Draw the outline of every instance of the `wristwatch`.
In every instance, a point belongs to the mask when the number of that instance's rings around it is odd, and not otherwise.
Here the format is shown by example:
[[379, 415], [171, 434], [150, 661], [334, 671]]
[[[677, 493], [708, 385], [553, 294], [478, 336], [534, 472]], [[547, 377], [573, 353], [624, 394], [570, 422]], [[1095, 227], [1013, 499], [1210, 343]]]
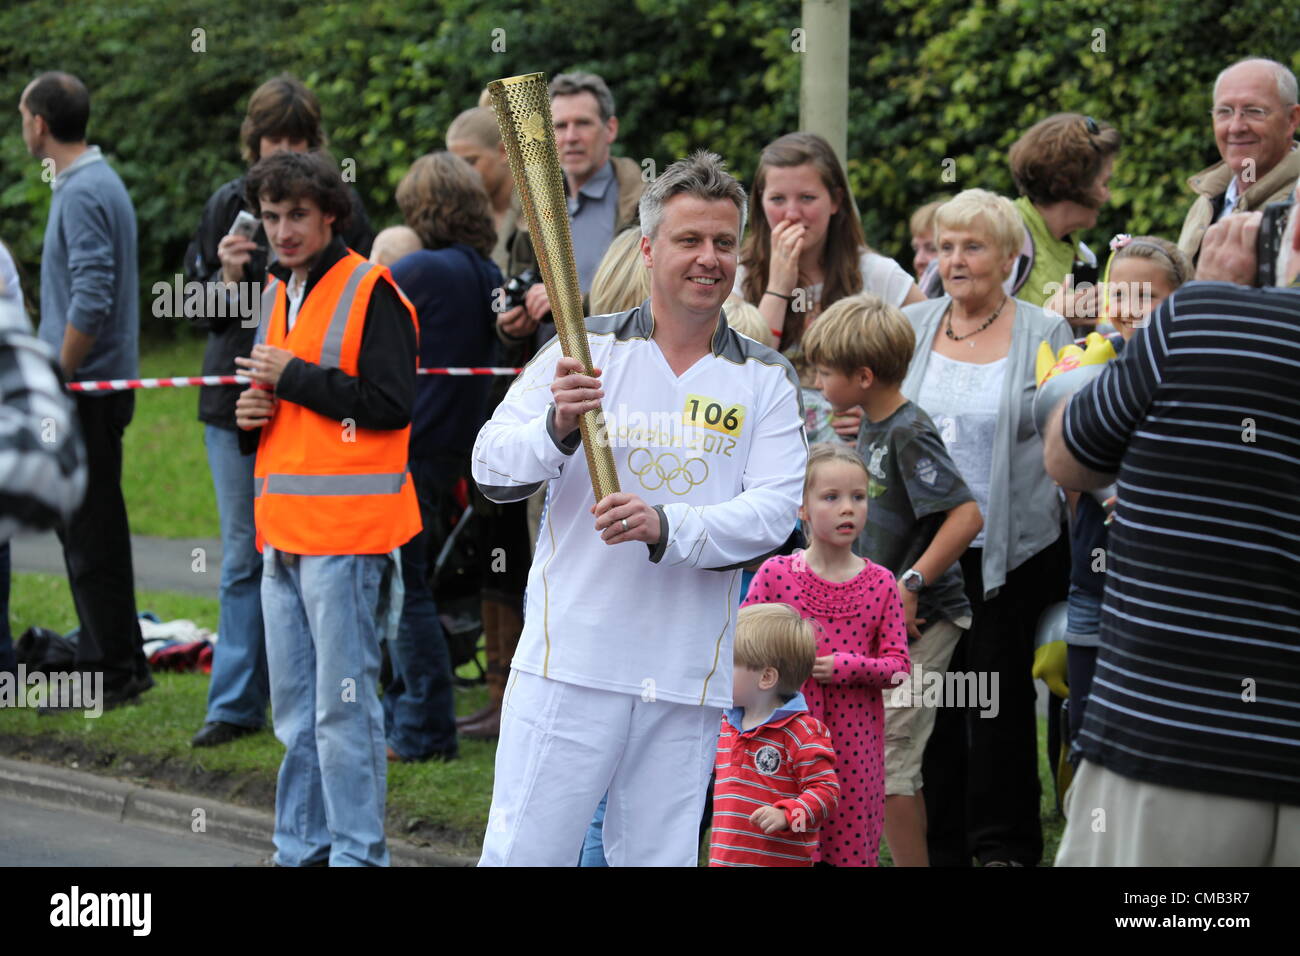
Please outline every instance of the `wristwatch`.
[[901, 577], [900, 580], [906, 590], [915, 593], [920, 591], [925, 585], [925, 580], [921, 572], [913, 568], [904, 573]]

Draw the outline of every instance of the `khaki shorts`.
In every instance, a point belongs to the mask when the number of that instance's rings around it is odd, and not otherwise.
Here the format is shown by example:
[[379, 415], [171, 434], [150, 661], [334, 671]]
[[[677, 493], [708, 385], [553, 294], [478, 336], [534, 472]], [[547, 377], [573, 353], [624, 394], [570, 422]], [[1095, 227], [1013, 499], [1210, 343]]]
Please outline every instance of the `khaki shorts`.
[[951, 621], [943, 620], [923, 630], [921, 638], [909, 642], [908, 649], [911, 662], [911, 694], [903, 682], [883, 689], [885, 712], [885, 745], [886, 795], [914, 795], [922, 788], [922, 763], [925, 747], [935, 725], [936, 711], [934, 707], [923, 706], [921, 681], [925, 672], [942, 672], [946, 670], [963, 630]]
[[1300, 865], [1300, 806], [1206, 793], [1135, 780], [1084, 759], [1064, 800], [1067, 823], [1054, 866], [1260, 867]]

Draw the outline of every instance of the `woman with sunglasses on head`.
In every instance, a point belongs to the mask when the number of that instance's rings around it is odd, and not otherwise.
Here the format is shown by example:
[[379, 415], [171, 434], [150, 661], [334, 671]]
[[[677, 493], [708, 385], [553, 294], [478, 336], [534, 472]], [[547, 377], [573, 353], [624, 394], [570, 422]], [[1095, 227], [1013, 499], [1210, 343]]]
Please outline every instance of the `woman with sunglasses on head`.
[[1097, 278], [1097, 257], [1074, 236], [1077, 231], [1095, 227], [1101, 206], [1111, 198], [1108, 184], [1122, 141], [1118, 130], [1108, 124], [1077, 113], [1058, 113], [1036, 123], [1009, 148], [1008, 161], [1020, 197], [1014, 203], [1025, 225], [1025, 237], [1007, 291], [1019, 299], [1041, 307], [1056, 296], [1053, 306], [1072, 320], [1095, 317], [1095, 286], [1075, 294], [1072, 287], [1060, 295], [1059, 290], [1085, 277], [1093, 284]]

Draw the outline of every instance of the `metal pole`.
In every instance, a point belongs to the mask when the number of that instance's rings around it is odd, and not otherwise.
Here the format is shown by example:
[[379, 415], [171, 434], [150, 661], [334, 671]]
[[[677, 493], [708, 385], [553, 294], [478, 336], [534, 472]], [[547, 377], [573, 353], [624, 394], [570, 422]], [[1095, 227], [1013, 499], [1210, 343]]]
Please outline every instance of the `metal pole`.
[[844, 167], [847, 156], [848, 71], [850, 18], [848, 0], [802, 0], [802, 51], [800, 102], [800, 130], [821, 134], [830, 144]]

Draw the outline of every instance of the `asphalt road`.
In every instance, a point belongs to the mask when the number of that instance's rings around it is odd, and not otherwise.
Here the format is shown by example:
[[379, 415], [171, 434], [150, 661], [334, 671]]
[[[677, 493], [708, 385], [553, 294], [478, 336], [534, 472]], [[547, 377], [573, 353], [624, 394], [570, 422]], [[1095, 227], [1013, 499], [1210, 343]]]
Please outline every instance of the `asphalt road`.
[[[134, 535], [132, 539], [133, 567], [136, 588], [188, 593], [218, 598], [220, 581], [221, 545], [219, 540], [197, 539], [167, 539]], [[12, 566], [14, 572], [38, 572], [65, 576], [66, 572], [61, 545], [56, 535], [51, 533], [19, 536], [12, 539]], [[203, 561], [195, 562], [195, 548], [203, 549]], [[196, 565], [202, 566], [202, 571], [195, 571]]]
[[0, 795], [0, 867], [222, 867], [259, 865], [266, 854], [232, 847], [200, 835], [182, 835], [135, 823], [122, 823], [105, 814], [83, 812], [69, 808], [55, 808]]

